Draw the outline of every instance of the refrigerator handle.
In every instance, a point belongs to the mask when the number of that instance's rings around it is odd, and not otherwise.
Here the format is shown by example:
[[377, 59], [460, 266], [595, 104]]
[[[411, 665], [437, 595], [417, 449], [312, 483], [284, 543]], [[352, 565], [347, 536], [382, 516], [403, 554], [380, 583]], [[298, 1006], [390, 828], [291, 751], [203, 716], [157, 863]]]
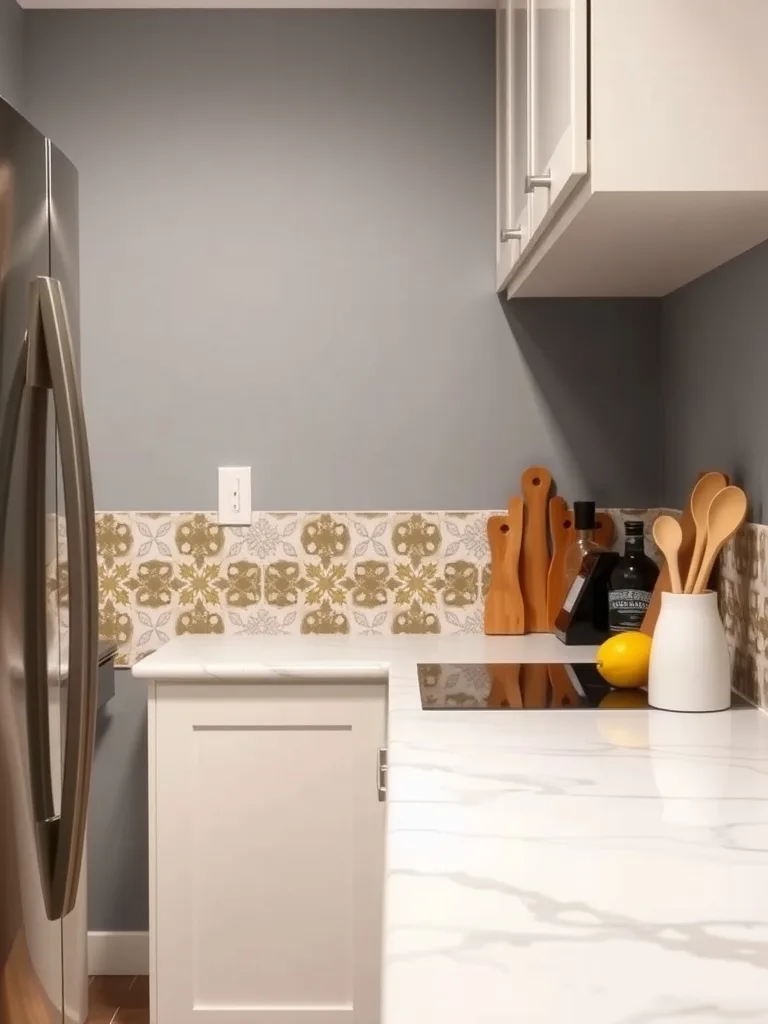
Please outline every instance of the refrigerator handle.
[[27, 380], [33, 389], [47, 386], [52, 390], [60, 453], [65, 504], [69, 589], [69, 619], [68, 686], [60, 815], [57, 822], [51, 877], [51, 889], [48, 913], [52, 920], [68, 914], [76, 900], [85, 839], [86, 818], [95, 738], [97, 698], [98, 589], [94, 507], [88, 444], [74, 353], [62, 286], [55, 278], [38, 277], [32, 286], [37, 312], [31, 319]]
[[[35, 281], [30, 288], [29, 320], [27, 333], [20, 357], [22, 392], [12, 404], [16, 409], [16, 425], [10, 437], [14, 446], [22, 405], [22, 397], [26, 394], [25, 410], [27, 443], [24, 464], [24, 491], [26, 514], [23, 529], [23, 651], [29, 767], [36, 844], [42, 890], [48, 916], [53, 918], [52, 889], [59, 820], [55, 815], [52, 787], [49, 710], [49, 678], [46, 605], [46, 553], [45, 549], [46, 503], [47, 393], [45, 379], [45, 362], [39, 359], [40, 343], [39, 289]], [[7, 466], [10, 474], [12, 463], [12, 452]]]

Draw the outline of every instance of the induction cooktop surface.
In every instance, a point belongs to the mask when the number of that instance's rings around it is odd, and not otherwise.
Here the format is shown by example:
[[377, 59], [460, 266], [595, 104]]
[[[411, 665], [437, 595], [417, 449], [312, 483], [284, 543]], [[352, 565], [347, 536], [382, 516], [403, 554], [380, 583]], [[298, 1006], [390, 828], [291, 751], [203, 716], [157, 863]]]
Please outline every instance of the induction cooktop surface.
[[[593, 664], [549, 664], [537, 663], [517, 664], [491, 663], [469, 664], [444, 663], [417, 665], [422, 707], [426, 710], [564, 710], [597, 709], [608, 710], [648, 708], [647, 692], [643, 689], [615, 689], [604, 681]], [[750, 706], [746, 700], [733, 693], [732, 707]]]

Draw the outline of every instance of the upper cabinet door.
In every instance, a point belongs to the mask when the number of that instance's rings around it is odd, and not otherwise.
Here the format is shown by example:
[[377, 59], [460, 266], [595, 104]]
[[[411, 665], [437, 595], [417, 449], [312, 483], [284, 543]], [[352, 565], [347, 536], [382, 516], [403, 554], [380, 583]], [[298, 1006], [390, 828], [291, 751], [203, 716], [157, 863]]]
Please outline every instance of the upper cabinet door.
[[526, 192], [528, 129], [528, 17], [527, 0], [498, 0], [497, 13], [497, 226], [497, 287], [504, 287], [530, 236], [530, 198]]
[[526, 187], [531, 197], [531, 234], [551, 218], [588, 169], [588, 0], [528, 0], [528, 42], [529, 88], [528, 119], [528, 165]]

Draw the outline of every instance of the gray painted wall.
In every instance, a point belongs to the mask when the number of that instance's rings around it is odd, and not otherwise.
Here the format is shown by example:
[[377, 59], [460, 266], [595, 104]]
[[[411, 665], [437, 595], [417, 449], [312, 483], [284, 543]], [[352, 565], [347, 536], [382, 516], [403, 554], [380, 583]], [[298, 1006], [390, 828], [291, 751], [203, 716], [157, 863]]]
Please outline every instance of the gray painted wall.
[[[27, 12], [28, 109], [80, 168], [84, 384], [99, 509], [215, 508], [217, 465], [252, 465], [254, 506], [265, 508], [421, 508], [497, 506], [530, 462], [546, 461], [567, 493], [584, 492], [589, 479], [570, 438], [572, 426], [557, 419], [514, 338], [492, 287], [495, 177], [494, 20], [492, 12], [229, 11]], [[557, 317], [546, 345], [581, 350], [592, 331]], [[654, 471], [632, 478], [632, 493], [621, 500], [654, 501]], [[611, 344], [628, 351], [623, 328], [616, 322]], [[597, 445], [619, 450], [612, 430]]]
[[[80, 169], [83, 381], [99, 509], [215, 508], [217, 465], [252, 464], [255, 508], [475, 508], [503, 506], [526, 464], [547, 463], [564, 493], [613, 505], [657, 504], [661, 499], [658, 304], [633, 301], [500, 303], [494, 293], [495, 169], [493, 12], [219, 11], [27, 11], [25, 67], [29, 115], [66, 151]], [[90, 826], [89, 925], [98, 931], [146, 928], [146, 737], [144, 689], [120, 672], [117, 693], [100, 724]]]
[[665, 397], [665, 501], [679, 508], [699, 470], [722, 469], [747, 490], [751, 500], [750, 521], [768, 522], [768, 404], [765, 397], [768, 378], [768, 287], [768, 243], [764, 243], [663, 299], [661, 312]]
[[18, 109], [23, 111], [23, 11], [14, 0], [0, 0], [0, 95]]

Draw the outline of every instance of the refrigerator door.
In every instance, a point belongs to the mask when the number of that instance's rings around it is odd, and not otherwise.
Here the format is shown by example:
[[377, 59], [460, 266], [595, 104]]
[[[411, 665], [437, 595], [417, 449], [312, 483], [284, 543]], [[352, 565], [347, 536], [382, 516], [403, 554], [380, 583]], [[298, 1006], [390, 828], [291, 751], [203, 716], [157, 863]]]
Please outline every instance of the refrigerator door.
[[[60, 281], [66, 307], [76, 372], [79, 379], [80, 337], [79, 285], [78, 182], [77, 171], [68, 159], [49, 141], [50, 267], [51, 277]], [[72, 911], [63, 918], [63, 963], [64, 1011], [67, 1024], [82, 1024], [87, 1015], [88, 987], [87, 972], [87, 904], [86, 865], [84, 852], [76, 903]], [[67, 588], [68, 564], [66, 529], [63, 517], [65, 502], [61, 467], [57, 444], [58, 527], [57, 590], [63, 594]], [[61, 769], [66, 743], [68, 682], [66, 661], [63, 657], [62, 698]], [[64, 655], [68, 651], [67, 636], [69, 608], [67, 603], [58, 619], [61, 631], [60, 649]]]
[[[58, 1024], [62, 1019], [62, 924], [48, 914], [52, 882], [51, 865], [38, 860], [39, 851], [46, 849], [47, 822], [54, 820], [60, 809], [61, 788], [52, 770], [58, 759], [60, 722], [59, 601], [46, 599], [45, 565], [56, 562], [56, 524], [58, 520], [54, 428], [45, 403], [27, 387], [27, 341], [30, 283], [49, 272], [49, 235], [46, 139], [6, 103], [0, 103], [0, 1020], [5, 1024]], [[30, 513], [29, 500], [42, 494], [43, 509]], [[33, 633], [42, 607], [42, 637]]]

